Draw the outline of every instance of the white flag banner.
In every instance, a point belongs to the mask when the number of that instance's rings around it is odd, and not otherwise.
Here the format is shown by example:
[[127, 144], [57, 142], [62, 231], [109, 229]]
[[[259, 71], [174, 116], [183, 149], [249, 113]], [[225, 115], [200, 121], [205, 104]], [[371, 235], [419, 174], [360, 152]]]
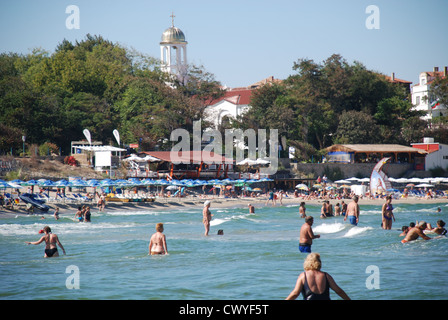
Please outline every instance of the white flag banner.
[[83, 132], [85, 136], [89, 143], [89, 144], [93, 144], [91, 142], [91, 135], [89, 130], [88, 129], [84, 129]]
[[120, 146], [120, 137], [119, 133], [117, 129], [114, 129], [113, 131], [113, 135], [114, 135], [119, 146]]

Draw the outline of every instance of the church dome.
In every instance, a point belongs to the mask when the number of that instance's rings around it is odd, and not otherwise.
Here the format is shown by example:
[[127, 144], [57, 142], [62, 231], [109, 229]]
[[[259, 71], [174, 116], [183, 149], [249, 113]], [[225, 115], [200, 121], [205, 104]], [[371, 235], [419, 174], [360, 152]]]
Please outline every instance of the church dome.
[[188, 43], [185, 41], [185, 37], [184, 33], [178, 28], [173, 26], [164, 31], [162, 35], [161, 42], [161, 44], [178, 43]]

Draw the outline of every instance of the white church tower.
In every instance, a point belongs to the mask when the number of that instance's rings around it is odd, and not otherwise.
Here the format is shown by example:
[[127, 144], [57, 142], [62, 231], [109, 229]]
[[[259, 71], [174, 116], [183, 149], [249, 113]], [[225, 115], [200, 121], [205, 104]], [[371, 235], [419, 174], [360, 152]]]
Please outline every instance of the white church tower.
[[180, 82], [185, 83], [187, 79], [186, 80], [187, 68], [187, 53], [186, 48], [187, 42], [184, 33], [178, 28], [174, 26], [174, 14], [171, 15], [172, 21], [172, 26], [163, 32], [160, 44], [161, 52], [161, 67], [162, 71], [169, 73], [176, 76]]

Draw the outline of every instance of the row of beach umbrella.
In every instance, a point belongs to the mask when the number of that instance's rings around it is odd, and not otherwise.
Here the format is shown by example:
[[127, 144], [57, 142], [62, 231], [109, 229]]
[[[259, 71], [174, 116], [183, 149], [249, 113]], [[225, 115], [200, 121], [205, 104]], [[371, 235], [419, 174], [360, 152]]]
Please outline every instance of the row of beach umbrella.
[[[389, 181], [410, 188], [410, 187], [421, 188], [428, 188], [435, 187], [435, 184], [444, 183], [448, 183], [448, 178], [444, 177], [426, 178], [420, 178], [416, 177], [412, 178], [396, 178], [388, 177]], [[335, 184], [340, 188], [345, 187], [350, 187], [351, 184], [367, 183], [370, 182], [370, 178], [360, 178], [352, 177], [352, 178], [337, 180], [332, 183]], [[310, 188], [308, 185], [302, 183], [295, 186], [296, 189], [308, 191]], [[315, 188], [318, 189], [323, 188], [322, 184], [314, 184], [311, 188]], [[326, 189], [335, 188], [332, 186], [327, 186]]]
[[169, 181], [165, 179], [144, 179], [131, 178], [127, 179], [104, 179], [100, 180], [94, 179], [85, 180], [81, 179], [67, 180], [63, 179], [56, 181], [48, 180], [44, 179], [23, 181], [17, 179], [17, 180], [8, 181], [0, 180], [0, 188], [20, 188], [25, 186], [52, 187], [128, 187], [151, 186], [169, 186], [192, 187], [207, 185], [231, 185], [244, 186], [259, 182], [273, 181], [273, 179], [266, 178], [258, 179], [238, 179], [234, 180], [230, 179], [214, 179], [210, 180], [190, 179], [185, 179], [179, 180], [173, 179]]

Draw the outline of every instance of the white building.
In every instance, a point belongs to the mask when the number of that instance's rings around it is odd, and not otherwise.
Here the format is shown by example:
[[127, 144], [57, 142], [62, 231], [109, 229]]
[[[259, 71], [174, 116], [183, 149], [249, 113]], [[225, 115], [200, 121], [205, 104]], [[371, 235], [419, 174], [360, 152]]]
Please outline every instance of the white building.
[[224, 96], [210, 102], [204, 111], [204, 120], [211, 122], [216, 130], [222, 124], [228, 117], [228, 120], [236, 119], [244, 113], [250, 110], [250, 102], [253, 91], [263, 85], [281, 81], [271, 76], [247, 87], [230, 89], [226, 89]]
[[424, 170], [430, 170], [439, 167], [445, 170], [448, 168], [448, 145], [434, 142], [434, 138], [424, 138], [422, 143], [415, 143], [411, 144], [412, 147], [420, 149], [428, 152], [425, 158], [425, 165]]
[[437, 103], [434, 96], [429, 92], [431, 83], [438, 77], [447, 77], [447, 67], [445, 66], [443, 72], [439, 71], [438, 67], [434, 67], [434, 70], [431, 72], [424, 72], [420, 73], [419, 79], [419, 83], [411, 87], [412, 103], [414, 106], [415, 110], [422, 111], [426, 111], [426, 116], [422, 117], [426, 120], [433, 119], [431, 118], [435, 117], [448, 114], [447, 106], [443, 105]]
[[172, 19], [172, 26], [164, 31], [162, 35], [160, 44], [161, 54], [161, 70], [165, 72], [170, 73], [178, 78], [179, 82], [185, 83], [187, 80], [187, 49], [186, 47], [188, 42], [185, 40], [185, 36], [183, 32], [178, 28], [174, 26], [174, 15], [171, 15]]

